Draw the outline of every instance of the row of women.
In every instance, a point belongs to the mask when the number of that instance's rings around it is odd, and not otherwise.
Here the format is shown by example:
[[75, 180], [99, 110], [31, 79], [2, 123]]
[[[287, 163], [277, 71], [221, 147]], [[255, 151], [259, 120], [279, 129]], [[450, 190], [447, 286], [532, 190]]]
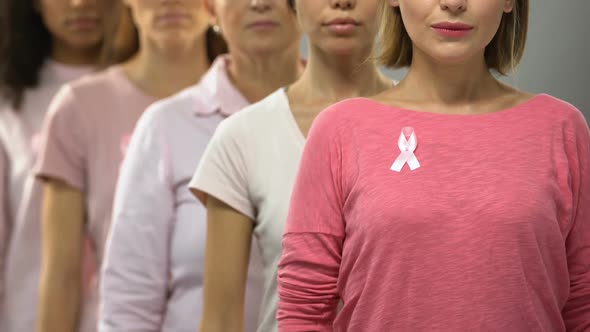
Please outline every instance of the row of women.
[[[579, 109], [548, 94], [531, 94], [502, 83], [496, 78], [513, 70], [523, 55], [528, 25], [529, 0], [68, 0], [8, 0], [2, 2], [0, 38], [0, 173], [1, 252], [0, 327], [1, 332], [64, 332], [199, 331], [203, 332], [342, 331], [590, 331], [590, 131]], [[404, 79], [397, 83], [381, 74], [378, 65], [409, 69]], [[300, 54], [301, 35], [305, 33], [309, 56], [304, 61]]]

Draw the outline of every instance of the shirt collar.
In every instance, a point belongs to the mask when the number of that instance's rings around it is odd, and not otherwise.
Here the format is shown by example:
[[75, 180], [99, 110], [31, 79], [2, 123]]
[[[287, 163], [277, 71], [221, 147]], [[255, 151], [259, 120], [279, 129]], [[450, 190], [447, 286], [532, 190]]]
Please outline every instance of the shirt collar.
[[217, 58], [209, 69], [205, 74], [199, 83], [198, 93], [194, 95], [196, 106], [194, 109], [196, 115], [210, 115], [219, 112], [224, 115], [228, 116], [242, 109], [250, 104], [247, 100], [235, 86], [231, 81], [228, 75], [228, 68], [230, 59], [228, 55], [222, 55]]

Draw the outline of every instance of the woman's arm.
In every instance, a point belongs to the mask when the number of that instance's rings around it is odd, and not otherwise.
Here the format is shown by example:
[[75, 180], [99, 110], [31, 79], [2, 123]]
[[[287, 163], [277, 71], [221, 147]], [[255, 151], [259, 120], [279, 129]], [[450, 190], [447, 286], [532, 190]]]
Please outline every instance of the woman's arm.
[[1, 316], [3, 312], [4, 300], [4, 285], [7, 253], [12, 225], [9, 214], [9, 192], [7, 180], [9, 179], [8, 168], [8, 159], [6, 155], [5, 150], [2, 144], [0, 145], [0, 320], [4, 318]]
[[86, 195], [87, 191], [86, 166], [88, 147], [87, 136], [90, 131], [82, 112], [84, 101], [79, 101], [70, 85], [66, 85], [59, 90], [50, 104], [43, 128], [42, 146], [35, 170], [37, 178], [43, 181], [43, 199], [41, 215], [42, 231], [42, 262], [37, 330], [41, 332], [64, 332], [77, 331], [79, 319], [82, 293], [82, 265], [84, 234], [84, 228], [86, 220]]
[[38, 322], [37, 331], [42, 332], [77, 332], [82, 291], [81, 286], [83, 234], [83, 230], [85, 211], [85, 202], [84, 195], [79, 191], [61, 181], [49, 179], [44, 185], [44, 198], [42, 208], [42, 266], [40, 286]]
[[166, 114], [149, 108], [137, 124], [120, 172], [114, 201], [112, 225], [106, 248], [104, 265], [101, 276], [101, 310], [99, 320], [99, 332], [161, 332], [169, 290], [168, 277], [170, 273], [170, 239], [175, 219], [175, 205], [174, 186], [169, 165], [170, 160], [164, 133], [158, 125], [165, 119], [157, 118], [157, 114]]
[[338, 126], [333, 120], [335, 112], [327, 110], [319, 115], [311, 129], [302, 158], [292, 197], [283, 243], [283, 253], [279, 266], [278, 279], [279, 305], [277, 317], [279, 322], [279, 330], [286, 332], [313, 331], [332, 331], [332, 324], [335, 317], [340, 296], [337, 288], [345, 234], [344, 218], [342, 210], [344, 199], [343, 191], [341, 145], [337, 130]]
[[247, 122], [233, 116], [226, 119], [218, 126], [205, 151], [189, 187], [194, 195], [207, 207], [207, 238], [205, 259], [204, 294], [204, 305], [200, 332], [242, 332], [244, 328], [244, 300], [252, 234], [256, 210], [250, 195], [248, 165], [244, 154], [251, 151], [249, 129]]
[[244, 308], [246, 281], [249, 261], [253, 225], [253, 221], [212, 196], [207, 196], [207, 238], [205, 262], [204, 291], [204, 301], [203, 316], [200, 329], [201, 332], [244, 332]]
[[566, 152], [568, 156], [570, 167], [571, 190], [573, 200], [572, 213], [572, 226], [566, 240], [566, 249], [570, 279], [570, 296], [563, 310], [564, 321], [568, 332], [575, 332], [590, 331], [590, 132], [581, 113], [577, 112], [577, 117], [566, 143]]

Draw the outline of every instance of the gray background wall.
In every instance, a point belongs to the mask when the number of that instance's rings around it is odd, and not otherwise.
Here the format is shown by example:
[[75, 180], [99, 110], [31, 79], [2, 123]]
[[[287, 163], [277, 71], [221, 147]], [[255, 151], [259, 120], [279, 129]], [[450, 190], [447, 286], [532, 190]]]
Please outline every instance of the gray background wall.
[[[516, 72], [503, 80], [523, 90], [535, 93], [545, 92], [570, 102], [582, 111], [590, 123], [590, 0], [530, 0], [531, 7], [528, 40], [524, 57]], [[386, 71], [388, 75], [399, 80], [403, 77], [405, 71], [401, 70]]]
[[517, 86], [523, 89], [534, 92], [546, 92], [574, 104], [586, 115], [586, 119], [590, 122], [590, 0], [531, 0], [531, 10], [529, 38], [524, 58], [514, 78]]

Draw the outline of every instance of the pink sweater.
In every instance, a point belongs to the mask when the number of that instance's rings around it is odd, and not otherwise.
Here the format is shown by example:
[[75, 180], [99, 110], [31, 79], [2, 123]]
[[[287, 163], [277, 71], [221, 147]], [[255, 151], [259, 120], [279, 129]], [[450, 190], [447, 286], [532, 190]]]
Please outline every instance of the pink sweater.
[[[543, 94], [511, 109], [480, 115], [450, 115], [418, 112], [385, 106], [368, 99], [353, 99], [336, 104], [319, 116], [310, 133], [293, 194], [279, 269], [279, 331], [480, 331], [527, 332], [590, 331], [590, 136], [588, 127], [580, 112], [571, 105]], [[398, 139], [404, 127], [412, 127], [418, 146], [413, 146], [408, 131], [400, 141], [410, 148], [399, 172], [390, 168], [401, 154]], [[339, 300], [343, 301], [343, 308], [336, 314]]]

